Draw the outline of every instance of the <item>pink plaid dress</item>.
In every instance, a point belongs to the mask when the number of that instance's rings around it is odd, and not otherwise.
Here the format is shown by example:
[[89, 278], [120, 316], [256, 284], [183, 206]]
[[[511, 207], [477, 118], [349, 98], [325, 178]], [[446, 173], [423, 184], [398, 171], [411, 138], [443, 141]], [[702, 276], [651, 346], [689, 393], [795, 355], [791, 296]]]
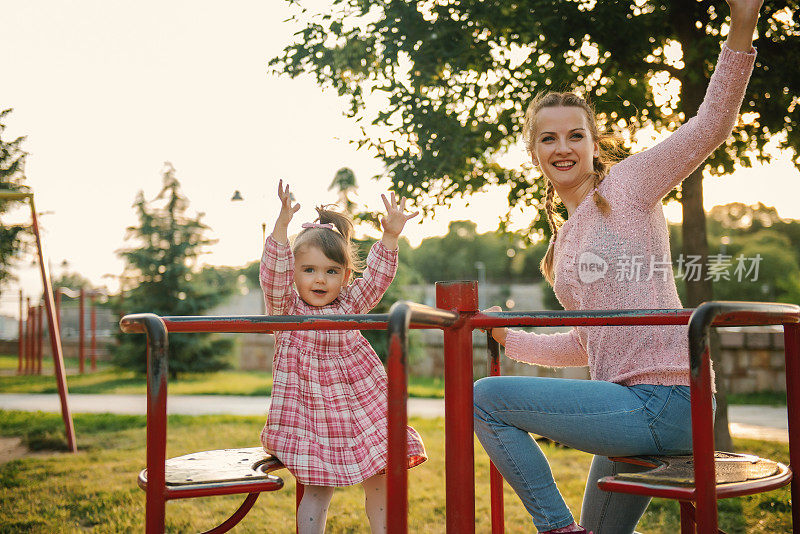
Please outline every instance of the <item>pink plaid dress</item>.
[[[286, 331], [277, 333], [273, 370], [272, 400], [266, 424], [260, 435], [265, 449], [279, 458], [301, 484], [323, 486], [347, 486], [357, 484], [385, 470], [387, 463], [387, 374], [376, 353], [359, 331]], [[348, 285], [332, 303], [322, 307], [307, 305], [293, 288], [293, 257], [289, 244], [279, 244], [270, 236], [266, 241], [260, 269], [260, 279], [269, 315], [320, 315], [365, 313], [376, 305], [393, 279], [397, 264], [397, 252], [388, 250], [379, 240], [370, 250], [363, 275]], [[408, 467], [414, 467], [427, 459], [422, 439], [413, 428], [408, 427]]]

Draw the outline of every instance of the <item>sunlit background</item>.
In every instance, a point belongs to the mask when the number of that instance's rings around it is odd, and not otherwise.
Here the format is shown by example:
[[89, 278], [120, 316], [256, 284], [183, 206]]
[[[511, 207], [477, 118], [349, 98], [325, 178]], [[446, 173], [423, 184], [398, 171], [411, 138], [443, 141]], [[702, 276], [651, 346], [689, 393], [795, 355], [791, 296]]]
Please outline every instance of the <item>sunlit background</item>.
[[[313, 220], [313, 206], [336, 201], [336, 192], [327, 190], [337, 169], [346, 166], [354, 169], [360, 187], [353, 199], [368, 209], [378, 210], [389, 179], [372, 180], [382, 173], [381, 162], [347, 142], [359, 134], [343, 113], [345, 102], [307, 78], [293, 80], [268, 75], [267, 62], [289, 42], [296, 28], [286, 21], [289, 13], [284, 1], [243, 0], [234, 2], [81, 0], [77, 1], [43, 0], [28, 2], [0, 0], [0, 47], [4, 52], [0, 89], [0, 108], [14, 108], [3, 139], [26, 135], [27, 183], [33, 189], [41, 220], [45, 250], [55, 276], [66, 268], [114, 291], [124, 264], [114, 252], [124, 247], [125, 228], [137, 222], [132, 205], [140, 189], [149, 200], [159, 192], [163, 162], [172, 162], [193, 211], [202, 212], [217, 242], [204, 257], [205, 264], [241, 266], [260, 257], [263, 222], [270, 232], [277, 208], [276, 189], [279, 177], [290, 183], [301, 206], [296, 223]], [[782, 217], [800, 218], [800, 176], [786, 156], [778, 155], [772, 165], [737, 171], [733, 176], [705, 180], [705, 208], [734, 201], [775, 206]], [[507, 208], [504, 189], [495, 189], [436, 210], [434, 215], [409, 226], [406, 235], [415, 246], [425, 237], [444, 234], [450, 220], [469, 219], [478, 223], [478, 232], [492, 231]], [[24, 289], [30, 296], [41, 291], [37, 270], [26, 263], [14, 271], [18, 278], [3, 290]], [[0, 313], [17, 316], [17, 303], [3, 298]], [[671, 221], [680, 221], [680, 208], [676, 203], [665, 208]], [[20, 210], [7, 220], [27, 221], [30, 213]], [[518, 226], [526, 226], [533, 214], [517, 214]], [[243, 201], [231, 202], [235, 190], [240, 191]], [[519, 163], [525, 158], [520, 146]]]

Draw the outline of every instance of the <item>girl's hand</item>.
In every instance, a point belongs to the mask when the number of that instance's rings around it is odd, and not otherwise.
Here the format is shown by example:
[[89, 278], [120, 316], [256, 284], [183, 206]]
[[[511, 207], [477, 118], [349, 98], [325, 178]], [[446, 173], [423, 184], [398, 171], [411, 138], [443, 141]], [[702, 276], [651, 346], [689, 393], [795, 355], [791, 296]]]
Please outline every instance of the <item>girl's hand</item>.
[[[492, 336], [499, 344], [504, 346], [506, 341], [507, 333], [507, 328], [503, 327], [489, 329]], [[503, 311], [501, 307], [497, 306], [493, 306], [485, 310], [482, 310], [482, 313], [488, 313], [499, 312]]]
[[277, 242], [282, 243], [288, 242], [288, 225], [294, 215], [300, 208], [299, 204], [292, 205], [291, 195], [288, 184], [284, 187], [281, 179], [279, 180], [278, 189], [278, 197], [281, 203], [281, 209], [275, 224], [272, 236]]
[[380, 195], [387, 211], [387, 215], [381, 218], [381, 224], [384, 232], [382, 240], [385, 246], [391, 250], [397, 249], [397, 241], [407, 221], [418, 215], [418, 211], [408, 214], [405, 213], [405, 207], [406, 199], [401, 197], [399, 206], [394, 192], [390, 194], [391, 200], [390, 202], [385, 195]]

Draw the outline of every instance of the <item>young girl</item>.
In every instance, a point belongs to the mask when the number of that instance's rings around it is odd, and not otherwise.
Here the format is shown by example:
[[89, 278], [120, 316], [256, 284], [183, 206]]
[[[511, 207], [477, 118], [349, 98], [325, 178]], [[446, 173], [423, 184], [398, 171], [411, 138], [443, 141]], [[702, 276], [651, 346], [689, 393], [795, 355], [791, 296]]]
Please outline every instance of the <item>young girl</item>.
[[[511, 358], [529, 363], [556, 367], [588, 365], [592, 381], [528, 377], [492, 377], [479, 380], [474, 387], [475, 431], [489, 456], [520, 497], [539, 532], [632, 533], [650, 500], [646, 497], [599, 491], [596, 481], [630, 467], [609, 461], [608, 456], [683, 454], [692, 452], [687, 328], [678, 326], [576, 327], [567, 333], [539, 335], [500, 328], [491, 332]], [[546, 209], [553, 237], [541, 268], [565, 309], [648, 309], [681, 308], [671, 267], [667, 227], [660, 200], [705, 160], [731, 134], [756, 55], [751, 42], [762, 0], [728, 0], [731, 10], [730, 30], [698, 114], [657, 146], [623, 160], [609, 169], [592, 109], [582, 98], [570, 93], [550, 93], [534, 100], [527, 110], [524, 130], [530, 155], [548, 181]], [[575, 522], [555, 484], [547, 459], [529, 433], [539, 434], [572, 447], [595, 454], [588, 478], [581, 513], [582, 527]], [[569, 219], [559, 227], [553, 214], [556, 194], [566, 207]]]
[[[334, 487], [362, 484], [365, 492], [365, 505], [372, 532], [384, 532], [386, 527], [387, 405], [387, 378], [383, 365], [365, 338], [356, 330], [333, 330], [329, 331], [283, 331], [276, 334], [271, 408], [260, 438], [264, 448], [281, 460], [305, 489], [296, 515], [299, 533], [323, 533]], [[397, 267], [398, 238], [407, 221], [418, 213], [405, 214], [405, 198], [398, 205], [393, 192], [390, 201], [381, 195], [388, 214], [382, 218], [383, 236], [370, 250], [362, 276], [351, 281], [351, 275], [358, 269], [359, 261], [351, 240], [353, 223], [342, 214], [317, 207], [318, 223], [306, 223], [290, 249], [287, 236], [288, 225], [300, 206], [291, 203], [288, 185], [284, 188], [281, 180], [278, 187], [281, 210], [272, 233], [266, 241], [260, 268], [260, 279], [269, 315], [318, 315], [366, 313], [376, 305], [392, 281]], [[408, 468], [426, 461], [425, 449], [418, 433], [408, 426]]]

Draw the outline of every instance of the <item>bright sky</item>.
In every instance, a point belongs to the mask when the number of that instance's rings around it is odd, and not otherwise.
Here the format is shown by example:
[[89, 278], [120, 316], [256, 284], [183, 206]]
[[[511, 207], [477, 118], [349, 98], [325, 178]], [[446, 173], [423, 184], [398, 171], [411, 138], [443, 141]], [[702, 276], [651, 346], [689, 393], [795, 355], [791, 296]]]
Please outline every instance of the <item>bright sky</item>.
[[[277, 210], [276, 187], [279, 177], [289, 182], [303, 208], [295, 219], [298, 223], [314, 219], [312, 206], [337, 200], [327, 189], [337, 169], [346, 165], [355, 171], [361, 189], [355, 200], [373, 210], [381, 208], [380, 196], [388, 182], [369, 179], [383, 170], [380, 162], [347, 142], [359, 133], [342, 114], [346, 103], [331, 91], [323, 91], [310, 80], [268, 76], [266, 63], [291, 40], [294, 28], [284, 20], [290, 15], [283, 1], [142, 0], [136, 3], [117, 0], [0, 0], [0, 50], [4, 50], [0, 98], [0, 109], [14, 107], [3, 139], [26, 135], [28, 184], [33, 188], [44, 232], [45, 251], [57, 276], [65, 259], [69, 270], [114, 289], [123, 265], [115, 252], [124, 246], [125, 227], [137, 223], [132, 205], [139, 189], [150, 199], [160, 190], [162, 162], [171, 161], [194, 210], [203, 212], [217, 242], [204, 262], [217, 265], [243, 265], [260, 257], [263, 221], [270, 232]], [[767, 167], [740, 171], [724, 180], [713, 178], [705, 181], [706, 207], [734, 201], [774, 205], [783, 217], [800, 218], [800, 176], [786, 157]], [[483, 232], [493, 229], [506, 208], [504, 190], [494, 190], [438, 211], [434, 217], [408, 227], [407, 235], [414, 245], [425, 237], [444, 234], [451, 219], [473, 219]], [[0, 313], [16, 315], [17, 305], [8, 299], [22, 287], [30, 296], [41, 291], [35, 268], [23, 267], [17, 270], [20, 281], [5, 288]], [[235, 204], [229, 200], [237, 188], [246, 200]], [[680, 207], [667, 209], [671, 220], [680, 220]], [[497, 211], [477, 208], [496, 204]]]

